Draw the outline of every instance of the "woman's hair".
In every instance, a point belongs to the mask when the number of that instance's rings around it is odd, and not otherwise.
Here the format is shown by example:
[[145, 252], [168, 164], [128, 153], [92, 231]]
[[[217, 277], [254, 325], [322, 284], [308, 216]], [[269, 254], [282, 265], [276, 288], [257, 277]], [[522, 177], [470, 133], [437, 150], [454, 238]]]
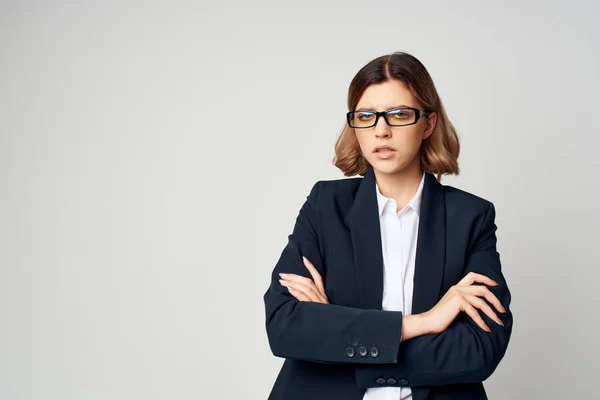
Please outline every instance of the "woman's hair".
[[[366, 64], [356, 75], [351, 82], [348, 93], [348, 111], [355, 110], [360, 98], [369, 85], [380, 83], [395, 79], [404, 82], [415, 98], [427, 112], [437, 112], [437, 121], [433, 133], [423, 141], [420, 151], [421, 166], [424, 171], [436, 174], [439, 181], [443, 174], [459, 174], [458, 159], [460, 148], [459, 140], [455, 128], [450, 121], [430, 75], [422, 63], [412, 55], [402, 52], [396, 52], [391, 54], [379, 57]], [[359, 175], [364, 176], [370, 165], [362, 155], [354, 129], [345, 124], [335, 144], [335, 156], [332, 163], [341, 170], [345, 176]]]

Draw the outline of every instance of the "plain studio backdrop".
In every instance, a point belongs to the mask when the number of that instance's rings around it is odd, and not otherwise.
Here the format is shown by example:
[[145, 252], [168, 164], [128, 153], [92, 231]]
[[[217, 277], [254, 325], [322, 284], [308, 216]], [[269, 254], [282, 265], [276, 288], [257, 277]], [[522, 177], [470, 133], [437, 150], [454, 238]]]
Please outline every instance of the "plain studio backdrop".
[[498, 249], [513, 298], [514, 331], [506, 356], [485, 386], [491, 399], [577, 399], [596, 398], [600, 336], [597, 290], [600, 277], [598, 179], [600, 72], [598, 2], [589, 1], [427, 1], [176, 2], [120, 1], [1, 1], [0, 9], [0, 398], [8, 400], [129, 399], [266, 399], [283, 361], [271, 355], [266, 336], [263, 298], [275, 264], [312, 185], [318, 180], [344, 178], [332, 164], [333, 146], [345, 120], [347, 88], [353, 76], [366, 62], [386, 53], [405, 50], [420, 59], [429, 70], [461, 140], [460, 177], [444, 177], [442, 181], [493, 201], [497, 209]]

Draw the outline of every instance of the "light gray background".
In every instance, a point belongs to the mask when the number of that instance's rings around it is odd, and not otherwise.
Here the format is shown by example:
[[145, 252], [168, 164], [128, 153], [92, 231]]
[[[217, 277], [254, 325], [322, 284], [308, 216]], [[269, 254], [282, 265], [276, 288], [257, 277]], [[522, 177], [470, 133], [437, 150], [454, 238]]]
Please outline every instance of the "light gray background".
[[[591, 1], [441, 1], [163, 2], [131, 1], [37, 2], [1, 1], [0, 5], [0, 399], [266, 399], [283, 360], [271, 356], [265, 332], [262, 296], [300, 207], [315, 180], [344, 177], [331, 163], [334, 142], [344, 122], [347, 87], [357, 70], [373, 58], [394, 51], [408, 51], [427, 66], [461, 138], [460, 177], [442, 180], [495, 202], [500, 256], [513, 296], [514, 332], [506, 357], [486, 385], [491, 399], [583, 399], [597, 396], [599, 322], [596, 291], [600, 277], [598, 243], [599, 50], [598, 5]], [[301, 124], [303, 114], [316, 118], [309, 124]]]

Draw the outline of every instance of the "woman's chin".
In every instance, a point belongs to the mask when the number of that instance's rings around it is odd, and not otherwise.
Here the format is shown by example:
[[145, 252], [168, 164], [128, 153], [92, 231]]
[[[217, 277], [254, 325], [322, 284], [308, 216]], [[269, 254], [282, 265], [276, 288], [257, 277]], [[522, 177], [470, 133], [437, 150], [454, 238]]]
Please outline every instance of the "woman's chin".
[[373, 166], [373, 168], [382, 172], [392, 172], [397, 170], [402, 167], [402, 163], [397, 159], [395, 157], [391, 159], [381, 159], [374, 157], [367, 161]]
[[379, 162], [375, 161], [376, 162], [372, 163], [373, 169], [379, 173], [393, 175], [404, 172], [407, 172], [409, 169], [409, 164], [403, 163], [397, 161], [392, 163]]

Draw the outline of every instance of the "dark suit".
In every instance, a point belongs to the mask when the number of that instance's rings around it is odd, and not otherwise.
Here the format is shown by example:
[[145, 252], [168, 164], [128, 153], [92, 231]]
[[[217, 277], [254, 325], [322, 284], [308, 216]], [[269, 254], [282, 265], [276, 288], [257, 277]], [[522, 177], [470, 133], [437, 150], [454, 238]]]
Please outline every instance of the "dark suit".
[[[439, 183], [431, 173], [426, 174], [422, 198], [415, 266], [412, 314], [429, 311], [448, 290], [470, 271], [481, 273], [498, 282], [499, 286], [488, 286], [508, 311], [504, 314], [497, 312], [505, 326], [498, 324], [480, 312], [492, 333], [485, 332], [464, 312], [442, 333], [425, 335], [401, 342], [402, 312], [382, 310], [383, 261], [374, 172], [372, 166], [363, 178], [350, 178], [316, 182], [301, 208], [292, 233], [272, 273], [270, 286], [264, 295], [268, 341], [274, 356], [286, 358], [270, 395], [270, 400], [361, 400], [367, 387], [410, 386], [414, 400], [471, 399], [487, 399], [482, 382], [491, 375], [505, 354], [512, 329], [511, 296], [502, 273], [496, 238], [495, 210], [492, 203], [467, 192]], [[329, 304], [297, 301], [279, 282], [279, 273], [291, 273], [311, 277], [301, 258], [302, 254], [312, 262], [323, 278]]]

